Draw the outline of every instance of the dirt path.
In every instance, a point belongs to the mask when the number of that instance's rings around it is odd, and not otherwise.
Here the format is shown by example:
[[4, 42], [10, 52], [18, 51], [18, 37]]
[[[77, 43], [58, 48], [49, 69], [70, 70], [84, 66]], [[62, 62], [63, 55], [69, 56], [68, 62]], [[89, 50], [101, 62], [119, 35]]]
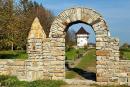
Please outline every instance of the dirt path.
[[[93, 62], [89, 65], [86, 66], [89, 66], [84, 69], [76, 68], [76, 67], [80, 62], [82, 59], [83, 58], [80, 58], [74, 61], [74, 65], [70, 66], [74, 72], [78, 73], [77, 74], [75, 78], [75, 79], [79, 79], [84, 80], [89, 79], [93, 80], [91, 79], [95, 80], [95, 73], [93, 72], [96, 72], [95, 66], [95, 62]], [[82, 57], [88, 54], [89, 52], [89, 50], [85, 52]]]
[[[70, 66], [73, 67], [77, 66], [80, 62], [82, 58], [81, 57], [79, 58], [74, 61], [74, 65]], [[87, 50], [83, 55], [82, 57], [86, 55], [88, 52]]]

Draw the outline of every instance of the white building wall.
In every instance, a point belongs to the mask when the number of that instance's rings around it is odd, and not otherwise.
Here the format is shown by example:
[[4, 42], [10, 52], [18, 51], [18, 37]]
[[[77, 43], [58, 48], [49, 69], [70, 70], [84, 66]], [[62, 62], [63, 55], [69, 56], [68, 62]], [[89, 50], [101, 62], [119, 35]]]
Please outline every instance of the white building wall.
[[87, 39], [88, 35], [86, 34], [77, 34], [77, 46], [80, 47], [84, 47], [84, 45], [88, 45], [88, 37]]

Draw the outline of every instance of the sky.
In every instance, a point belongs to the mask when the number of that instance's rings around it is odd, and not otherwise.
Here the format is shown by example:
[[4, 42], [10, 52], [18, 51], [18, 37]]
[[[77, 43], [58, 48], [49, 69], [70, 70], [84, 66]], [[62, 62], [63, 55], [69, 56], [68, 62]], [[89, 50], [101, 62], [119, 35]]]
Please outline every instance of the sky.
[[[130, 0], [33, 0], [31, 1], [35, 1], [39, 3], [43, 3], [41, 4], [48, 9], [56, 16], [66, 9], [74, 7], [80, 7], [91, 8], [95, 10], [102, 15], [107, 23], [109, 29], [112, 37], [116, 37], [120, 39], [120, 42], [121, 44], [126, 42], [130, 44]], [[81, 25], [82, 27], [82, 24], [75, 26], [73, 27], [76, 28], [76, 27], [77, 26], [78, 29]], [[85, 26], [84, 24], [83, 26]], [[88, 26], [87, 28], [89, 28]]]

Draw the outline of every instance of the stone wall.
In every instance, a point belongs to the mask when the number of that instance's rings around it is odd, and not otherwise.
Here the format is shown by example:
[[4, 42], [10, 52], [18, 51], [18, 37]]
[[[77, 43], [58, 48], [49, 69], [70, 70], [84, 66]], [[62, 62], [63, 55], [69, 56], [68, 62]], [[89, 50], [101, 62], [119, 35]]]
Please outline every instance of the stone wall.
[[129, 67], [130, 61], [128, 60], [118, 60], [120, 61], [115, 61], [114, 65], [110, 65], [113, 67], [114, 67], [114, 71], [113, 75], [110, 80], [111, 80], [111, 82], [120, 84], [121, 86], [123, 84], [130, 85], [130, 74], [129, 76], [130, 72], [130, 65]]
[[11, 75], [16, 76], [20, 79], [22, 80], [26, 80], [26, 70], [25, 66], [26, 68], [25, 61], [24, 60], [16, 59], [1, 59], [0, 62], [0, 75]]

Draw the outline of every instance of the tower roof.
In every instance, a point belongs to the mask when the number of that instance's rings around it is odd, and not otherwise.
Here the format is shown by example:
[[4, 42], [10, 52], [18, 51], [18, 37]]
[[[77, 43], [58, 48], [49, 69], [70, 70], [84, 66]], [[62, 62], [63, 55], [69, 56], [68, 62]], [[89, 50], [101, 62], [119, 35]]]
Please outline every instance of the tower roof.
[[88, 34], [89, 36], [90, 32], [89, 34], [82, 26], [77, 32], [76, 34]]
[[30, 33], [29, 31], [28, 39], [31, 38], [46, 38], [46, 35], [42, 27], [38, 18], [39, 17], [36, 17], [33, 22], [31, 28]]

